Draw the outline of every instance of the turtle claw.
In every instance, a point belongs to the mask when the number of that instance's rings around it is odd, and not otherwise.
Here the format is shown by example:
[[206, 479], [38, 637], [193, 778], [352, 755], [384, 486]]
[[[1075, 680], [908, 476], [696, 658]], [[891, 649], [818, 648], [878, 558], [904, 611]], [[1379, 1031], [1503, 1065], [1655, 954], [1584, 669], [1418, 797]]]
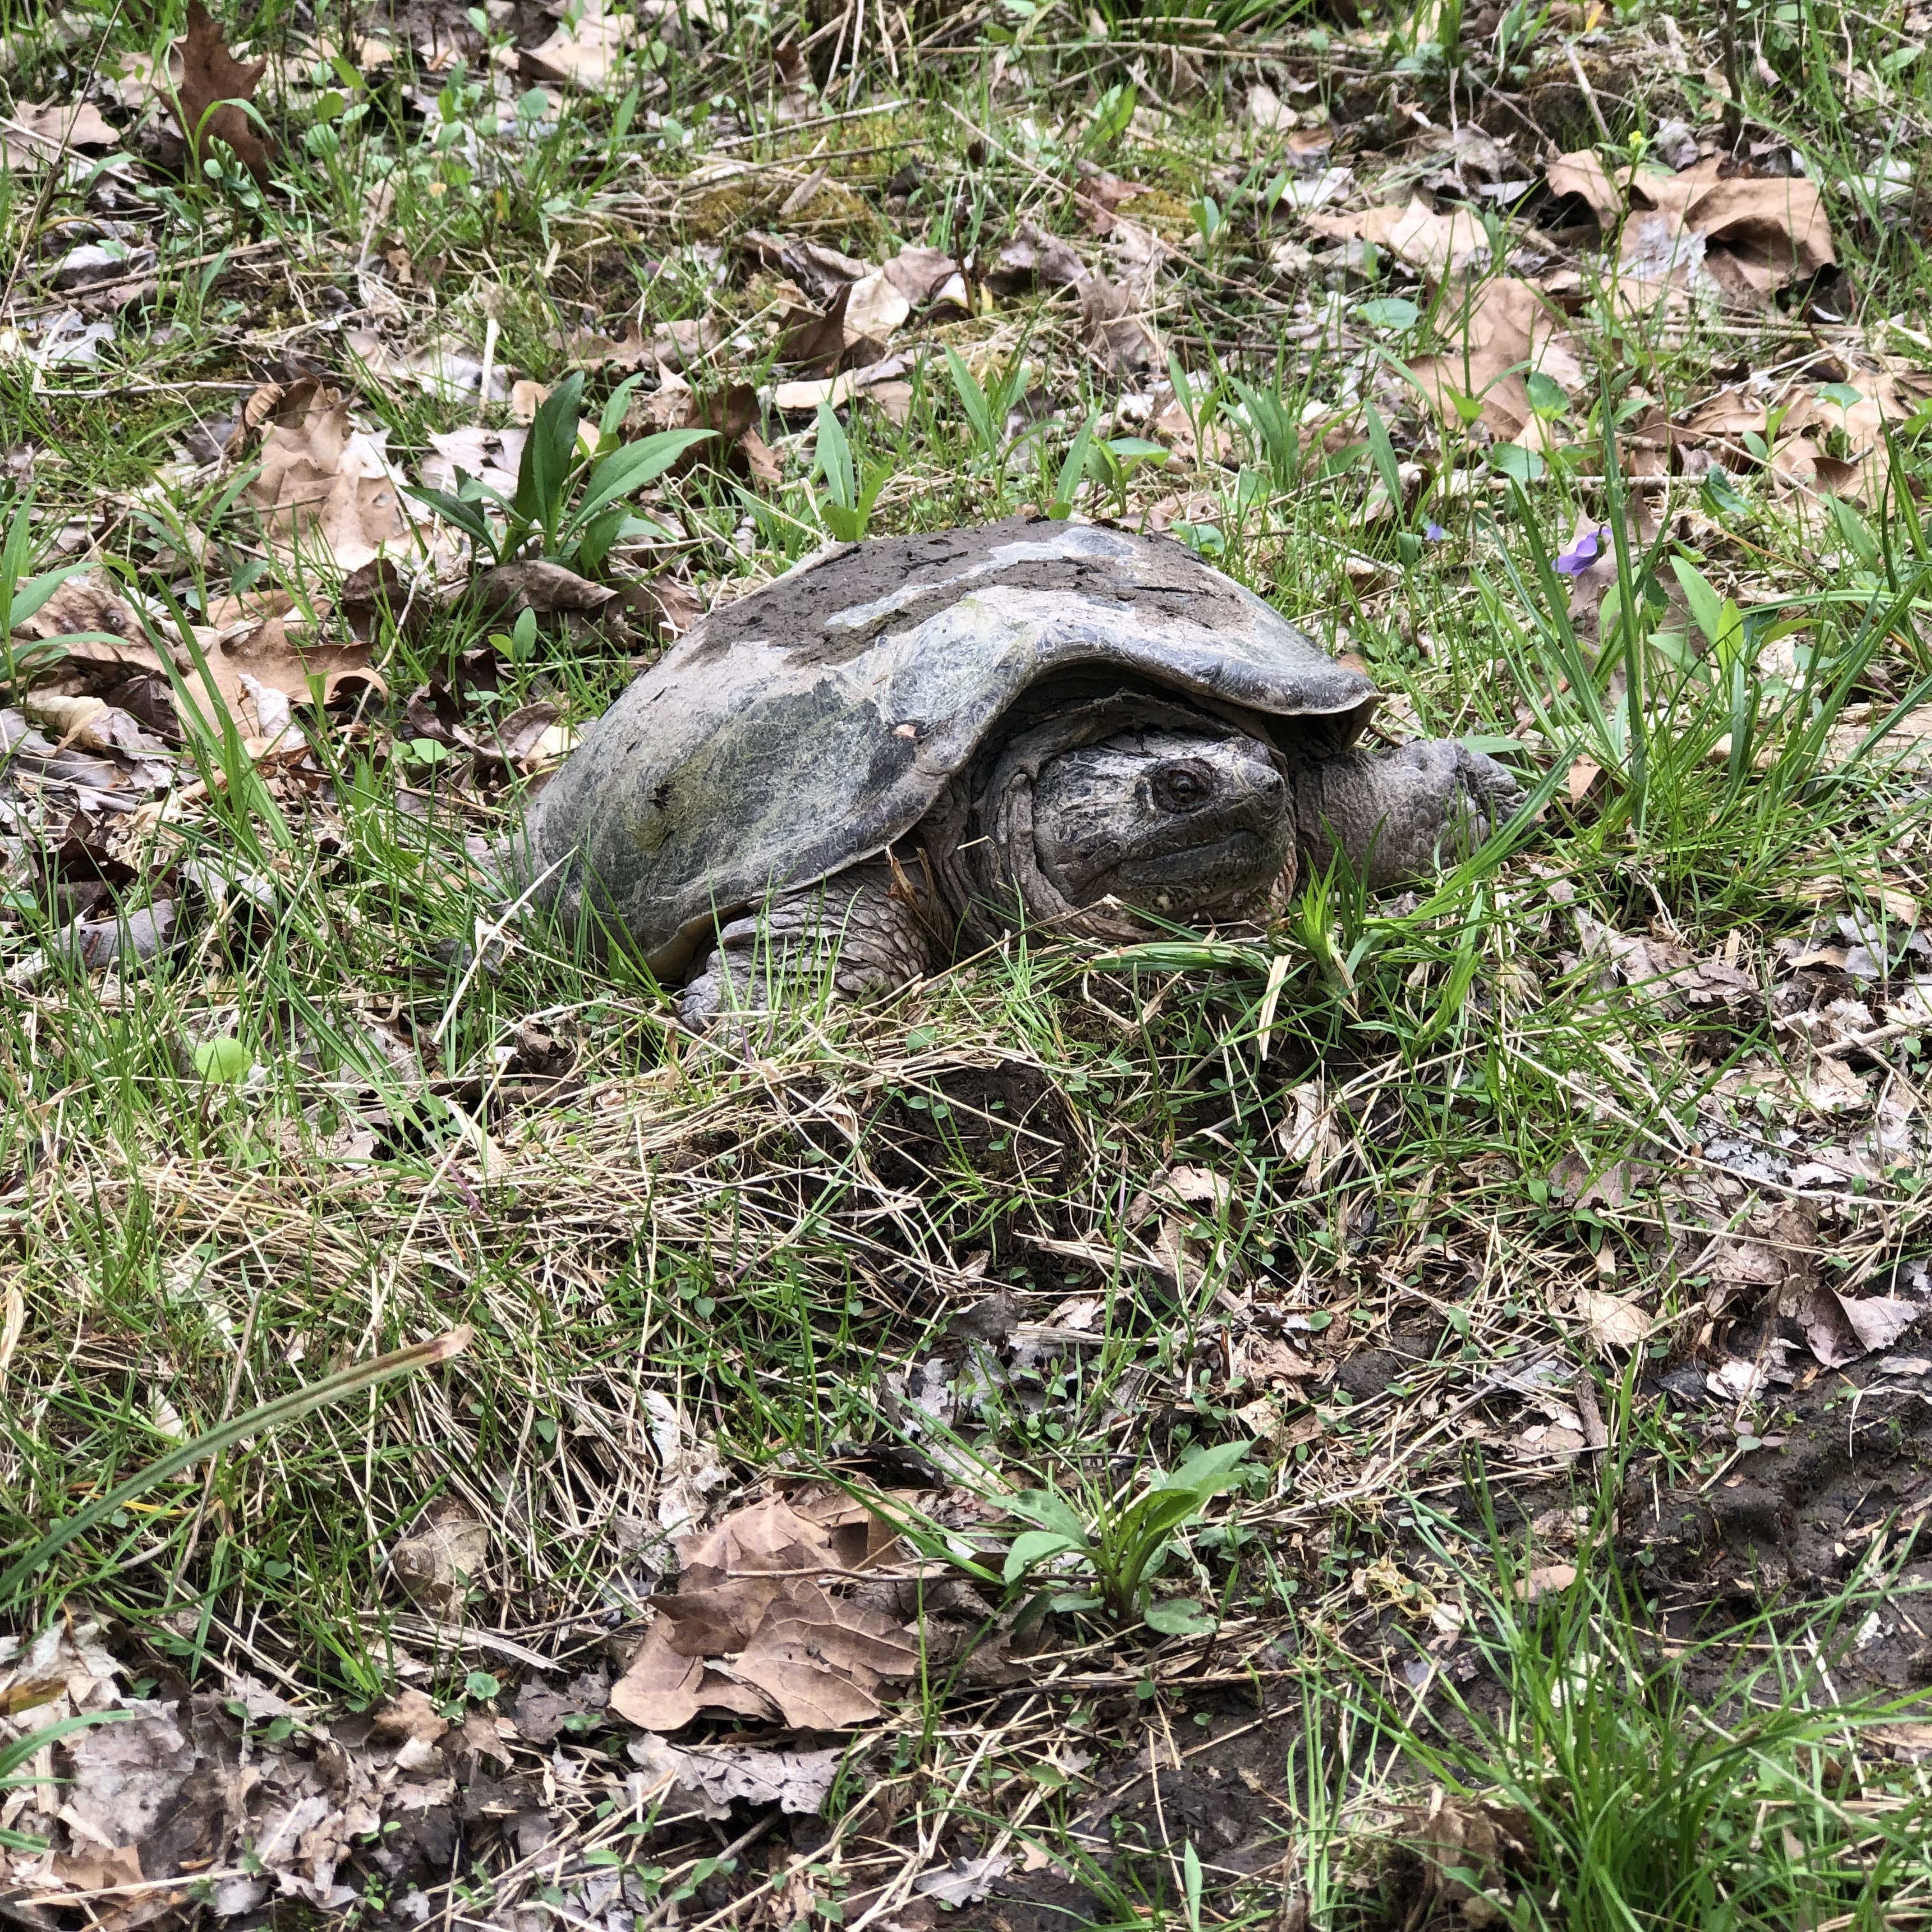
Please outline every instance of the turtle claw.
[[727, 1013], [745, 1018], [765, 1016], [784, 1006], [809, 1006], [828, 992], [849, 999], [886, 992], [918, 978], [928, 968], [928, 940], [919, 910], [896, 893], [893, 868], [885, 862], [868, 862], [851, 868], [826, 885], [775, 898], [762, 912], [728, 922], [684, 988], [677, 1006], [680, 1023], [694, 1031], [706, 1031]]

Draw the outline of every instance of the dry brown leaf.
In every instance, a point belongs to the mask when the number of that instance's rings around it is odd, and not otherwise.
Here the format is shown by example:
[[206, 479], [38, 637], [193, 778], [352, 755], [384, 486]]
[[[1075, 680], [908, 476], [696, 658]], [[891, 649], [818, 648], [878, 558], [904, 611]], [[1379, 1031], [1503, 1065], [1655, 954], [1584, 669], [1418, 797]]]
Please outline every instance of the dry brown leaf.
[[1437, 1786], [1426, 1810], [1411, 1810], [1401, 1814], [1396, 1834], [1417, 1856], [1420, 1868], [1407, 1887], [1414, 1895], [1400, 1901], [1406, 1906], [1406, 1925], [1456, 1922], [1471, 1927], [1498, 1923], [1501, 1916], [1482, 1895], [1510, 1872], [1528, 1866], [1535, 1842], [1533, 1821], [1526, 1811], [1484, 1801], [1450, 1797]]
[[1553, 191], [1581, 196], [1607, 231], [1622, 218], [1619, 259], [1622, 299], [1630, 306], [1648, 306], [1671, 293], [1715, 295], [1752, 307], [1766, 307], [1777, 291], [1835, 265], [1835, 255], [1822, 194], [1816, 183], [1803, 177], [1723, 176], [1719, 158], [1708, 158], [1677, 174], [1650, 166], [1606, 171], [1596, 154], [1587, 151], [1560, 157], [1546, 172]]
[[430, 432], [428, 439], [434, 453], [422, 460], [419, 472], [424, 487], [454, 494], [459, 490], [461, 476], [466, 476], [508, 496], [514, 495], [528, 430], [513, 425], [496, 430], [472, 424], [447, 433]]
[[653, 1730], [674, 1730], [705, 1708], [752, 1717], [778, 1715], [795, 1726], [832, 1729], [865, 1720], [880, 1708], [874, 1692], [883, 1678], [908, 1676], [918, 1667], [919, 1646], [881, 1610], [826, 1592], [814, 1578], [848, 1573], [894, 1551], [896, 1533], [866, 1508], [836, 1492], [804, 1492], [794, 1500], [774, 1497], [735, 1512], [712, 1530], [682, 1539], [680, 1588], [650, 1599], [656, 1616], [649, 1638], [611, 1700], [621, 1714]]
[[[909, 400], [910, 387], [896, 380], [910, 364], [904, 356], [893, 356], [859, 368], [850, 369], [829, 379], [787, 382], [776, 385], [772, 392], [772, 405], [782, 415], [813, 412], [821, 403], [829, 402], [836, 409], [843, 408], [861, 398], [876, 403], [891, 414], [893, 392], [903, 389]], [[902, 413], [893, 420], [904, 421]]]
[[62, 1813], [79, 1820], [92, 1844], [112, 1850], [136, 1844], [152, 1831], [178, 1791], [195, 1757], [194, 1748], [172, 1714], [149, 1705], [131, 1720], [82, 1730], [64, 1742], [72, 1775], [62, 1794]]
[[1576, 1566], [1565, 1562], [1533, 1567], [1516, 1581], [1515, 1592], [1520, 1599], [1534, 1603], [1546, 1594], [1559, 1592], [1573, 1586], [1579, 1574]]
[[[704, 614], [704, 606], [688, 586], [666, 577], [626, 586], [626, 604], [632, 618], [652, 640], [672, 640], [682, 635]], [[776, 460], [760, 440], [759, 446], [776, 471]]]
[[1633, 1349], [1640, 1344], [1648, 1331], [1648, 1318], [1633, 1299], [1585, 1288], [1578, 1292], [1575, 1310], [1585, 1324], [1586, 1337], [1592, 1348], [1600, 1353]]
[[850, 349], [864, 342], [875, 344], [881, 350], [912, 313], [912, 302], [883, 270], [872, 272], [847, 289], [841, 318], [844, 348]]
[[1851, 1298], [1827, 1288], [1816, 1292], [1803, 1319], [1806, 1338], [1814, 1356], [1826, 1368], [1838, 1368], [1890, 1346], [1926, 1311], [1921, 1304], [1900, 1298], [1886, 1297]]
[[40, 726], [63, 747], [70, 745], [106, 754], [121, 751], [135, 756], [152, 756], [166, 752], [167, 746], [148, 736], [130, 714], [95, 697], [43, 690], [26, 693], [20, 700], [22, 711], [31, 723]]
[[908, 244], [893, 260], [885, 262], [881, 272], [916, 311], [931, 305], [946, 304], [966, 310], [970, 304], [958, 262], [943, 250]]
[[760, 1808], [776, 1804], [787, 1814], [808, 1816], [820, 1810], [845, 1754], [838, 1748], [812, 1752], [780, 1752], [722, 1744], [687, 1750], [670, 1744], [661, 1737], [648, 1735], [632, 1741], [628, 1754], [652, 1782], [674, 1783], [682, 1792], [706, 1805], [706, 1816], [728, 1817], [734, 1800]]
[[1459, 206], [1449, 214], [1438, 214], [1418, 195], [1406, 203], [1388, 203], [1361, 210], [1332, 214], [1312, 212], [1302, 217], [1306, 226], [1316, 233], [1338, 239], [1358, 239], [1388, 250], [1412, 266], [1434, 278], [1463, 276], [1490, 251], [1488, 233], [1474, 212]]
[[60, 640], [71, 663], [124, 666], [159, 673], [164, 667], [140, 617], [102, 574], [90, 572], [68, 579], [58, 586], [37, 612], [15, 630], [15, 638], [26, 641]]
[[814, 1655], [868, 1686], [878, 1678], [907, 1676], [916, 1673], [920, 1662], [920, 1646], [899, 1625], [878, 1610], [846, 1598], [831, 1596], [808, 1580], [790, 1578], [782, 1586], [754, 1639], [769, 1630], [796, 1636], [809, 1646]]
[[[1117, 212], [1127, 200], [1148, 192], [1144, 185], [1126, 181], [1105, 171], [1096, 171], [1083, 179], [1076, 190], [1076, 199], [1091, 232], [1096, 236], [1104, 238], [1112, 232], [1117, 224]], [[1263, 87], [1258, 91], [1265, 94], [1268, 91]]]
[[763, 1625], [736, 1663], [738, 1676], [768, 1694], [778, 1706], [784, 1722], [795, 1728], [829, 1730], [863, 1724], [879, 1715], [883, 1707], [868, 1690], [816, 1654], [813, 1628], [796, 1622]]
[[1095, 272], [1078, 284], [1084, 341], [1113, 375], [1130, 375], [1157, 366], [1162, 352], [1159, 338], [1150, 320], [1139, 312], [1130, 291]]
[[288, 389], [274, 404], [272, 427], [260, 452], [259, 472], [248, 487], [248, 499], [262, 514], [277, 551], [286, 556], [301, 550], [322, 554], [337, 570], [346, 573], [376, 559], [388, 547], [400, 547], [410, 535], [398, 484], [382, 454], [380, 435], [355, 425], [345, 397], [306, 377]]
[[[167, 711], [166, 730], [176, 729], [179, 701], [158, 650], [135, 611], [101, 576], [89, 572], [59, 585], [44, 606], [15, 634], [20, 638], [60, 643], [70, 665], [118, 690], [128, 682], [128, 673], [151, 681], [150, 692]], [[215, 628], [195, 627], [194, 640], [214, 685], [219, 708], [208, 699], [207, 682], [184, 640], [168, 638], [172, 665], [202, 724], [218, 729], [224, 711], [248, 740], [256, 734], [260, 724]]]
[[308, 704], [313, 698], [312, 679], [320, 680], [323, 704], [332, 703], [344, 682], [357, 680], [384, 689], [383, 681], [371, 667], [370, 645], [360, 640], [328, 642], [309, 634], [295, 599], [286, 592], [272, 591], [218, 598], [208, 608], [210, 625], [225, 634], [223, 655], [238, 678], [246, 676], [297, 703]]
[[734, 1654], [747, 1643], [779, 1591], [776, 1580], [767, 1576], [738, 1577], [709, 1586], [653, 1595], [647, 1600], [659, 1620], [652, 1628], [664, 1629], [668, 1643], [682, 1656], [700, 1658]]
[[[1581, 392], [1584, 374], [1564, 318], [1526, 282], [1504, 276], [1484, 284], [1474, 301], [1463, 329], [1466, 348], [1417, 359], [1409, 371], [1446, 424], [1460, 421], [1448, 392], [1480, 400], [1483, 421], [1496, 439], [1540, 449], [1547, 441], [1547, 427], [1531, 408], [1526, 376], [1532, 369], [1548, 376], [1572, 395]], [[1453, 337], [1458, 331], [1451, 322], [1443, 331]]]
[[1588, 149], [1560, 155], [1546, 168], [1545, 178], [1550, 192], [1557, 197], [1579, 196], [1586, 202], [1600, 226], [1607, 230], [1621, 219], [1626, 205], [1625, 189], [1630, 170], [1622, 168], [1613, 181], [1594, 149]]
[[586, 0], [574, 26], [566, 20], [538, 47], [524, 51], [519, 58], [521, 72], [528, 78], [595, 92], [607, 89], [619, 76], [635, 23], [632, 14], [607, 10], [604, 0]]
[[400, 1742], [412, 1738], [432, 1743], [448, 1730], [448, 1724], [427, 1694], [418, 1688], [406, 1688], [371, 1714], [371, 1735], [384, 1742]]
[[780, 321], [779, 359], [785, 363], [814, 368], [827, 374], [836, 371], [847, 346], [844, 316], [852, 284], [836, 290], [823, 313], [800, 301], [788, 307]]
[[1022, 220], [1013, 238], [1002, 248], [988, 280], [1000, 293], [1016, 292], [1036, 282], [1043, 287], [1076, 286], [1084, 280], [1090, 272], [1069, 243], [1046, 232], [1030, 219]]
[[270, 421], [286, 392], [283, 385], [272, 382], [259, 385], [248, 397], [224, 447], [224, 453], [232, 459], [240, 458], [254, 435]]
[[260, 184], [267, 184], [268, 146], [257, 124], [238, 103], [250, 101], [267, 65], [266, 59], [244, 63], [234, 59], [219, 28], [201, 0], [190, 0], [187, 17], [188, 32], [182, 48], [182, 70], [178, 87], [168, 103], [196, 159], [206, 158], [208, 140], [219, 140], [231, 149]]
[[776, 1722], [781, 1715], [776, 1704], [750, 1684], [740, 1682], [722, 1668], [706, 1666], [698, 1690], [698, 1701], [704, 1711], [715, 1714], [727, 1714], [759, 1720]]
[[91, 104], [22, 104], [0, 126], [0, 166], [15, 172], [32, 168], [68, 150], [80, 148], [112, 148], [119, 144], [119, 133]]
[[705, 1673], [702, 1660], [674, 1651], [662, 1624], [654, 1624], [625, 1673], [611, 1688], [609, 1707], [620, 1716], [645, 1730], [663, 1732], [679, 1729], [696, 1717], [701, 1706], [697, 1693]]
[[707, 1533], [680, 1539], [678, 1550], [684, 1567], [680, 1582], [703, 1591], [748, 1576], [808, 1576], [842, 1568], [830, 1530], [802, 1515], [783, 1498], [773, 1498], [736, 1511]]
[[509, 622], [526, 610], [544, 616], [562, 612], [594, 613], [610, 603], [620, 594], [612, 587], [586, 580], [562, 566], [544, 560], [531, 560], [493, 567], [478, 577], [473, 584], [482, 610], [492, 619]]

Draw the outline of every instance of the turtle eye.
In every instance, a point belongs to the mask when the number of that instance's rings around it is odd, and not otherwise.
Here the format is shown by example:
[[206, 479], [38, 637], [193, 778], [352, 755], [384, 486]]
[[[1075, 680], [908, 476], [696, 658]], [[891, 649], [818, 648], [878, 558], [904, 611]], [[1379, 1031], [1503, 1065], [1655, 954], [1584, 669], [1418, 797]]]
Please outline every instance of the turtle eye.
[[1208, 800], [1213, 790], [1212, 777], [1198, 764], [1192, 761], [1175, 761], [1161, 765], [1153, 775], [1151, 788], [1154, 802], [1160, 809], [1171, 812], [1186, 812], [1198, 807]]

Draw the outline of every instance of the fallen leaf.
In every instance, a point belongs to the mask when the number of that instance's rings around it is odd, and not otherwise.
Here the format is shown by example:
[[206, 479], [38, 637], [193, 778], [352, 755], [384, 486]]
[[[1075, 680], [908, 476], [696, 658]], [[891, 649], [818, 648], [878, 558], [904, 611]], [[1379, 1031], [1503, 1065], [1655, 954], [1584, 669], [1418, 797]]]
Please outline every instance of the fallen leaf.
[[520, 70], [526, 77], [593, 92], [605, 91], [619, 76], [635, 24], [633, 15], [608, 10], [603, 0], [584, 0], [580, 13], [576, 10], [538, 46], [523, 51], [518, 58]]
[[845, 293], [841, 320], [846, 348], [869, 341], [882, 348], [911, 313], [912, 303], [884, 270], [874, 272], [850, 285]]
[[1406, 203], [1386, 203], [1363, 210], [1332, 214], [1305, 212], [1301, 218], [1312, 232], [1336, 239], [1363, 241], [1392, 253], [1412, 267], [1436, 278], [1461, 278], [1488, 258], [1490, 246], [1488, 231], [1472, 210], [1459, 206], [1448, 214], [1437, 213], [1418, 195]]
[[1395, 1830], [1397, 1839], [1412, 1849], [1420, 1861], [1419, 1879], [1408, 1888], [1416, 1895], [1397, 1900], [1404, 1924], [1457, 1922], [1474, 1927], [1500, 1922], [1492, 1907], [1484, 1912], [1491, 1890], [1500, 1888], [1508, 1874], [1528, 1868], [1536, 1841], [1533, 1821], [1527, 1812], [1485, 1800], [1451, 1797], [1439, 1785], [1432, 1790], [1427, 1809], [1409, 1808], [1400, 1814]]
[[425, 1691], [410, 1686], [371, 1714], [371, 1734], [380, 1741], [399, 1743], [410, 1738], [432, 1742], [442, 1736], [449, 1725]]
[[1465, 346], [1415, 360], [1408, 371], [1447, 424], [1460, 421], [1450, 392], [1480, 401], [1482, 421], [1497, 440], [1540, 449], [1548, 444], [1548, 426], [1532, 407], [1526, 375], [1532, 370], [1547, 376], [1570, 396], [1580, 394], [1584, 384], [1582, 367], [1564, 319], [1529, 284], [1514, 278], [1501, 277], [1484, 285], [1460, 322], [1451, 310], [1438, 326], [1452, 340], [1461, 334]]
[[1770, 1382], [1770, 1364], [1735, 1357], [1727, 1358], [1706, 1374], [1706, 1383], [1712, 1394], [1724, 1400], [1741, 1405], [1756, 1400]]
[[668, 1538], [694, 1530], [710, 1520], [717, 1493], [728, 1486], [730, 1478], [713, 1444], [699, 1437], [681, 1408], [659, 1391], [647, 1390], [640, 1396], [658, 1463], [655, 1511], [658, 1526]]
[[789, 1815], [808, 1816], [820, 1810], [845, 1754], [838, 1748], [808, 1752], [784, 1752], [724, 1744], [685, 1750], [661, 1737], [647, 1733], [631, 1742], [628, 1753], [656, 1786], [673, 1785], [706, 1807], [705, 1816], [721, 1819], [729, 1816], [734, 1801], [756, 1807], [776, 1804]]
[[979, 1902], [989, 1895], [994, 1884], [1012, 1868], [1012, 1859], [1002, 1852], [977, 1858], [962, 1858], [922, 1873], [913, 1881], [914, 1892], [950, 1909]]
[[707, 1533], [681, 1539], [679, 1548], [682, 1565], [680, 1594], [686, 1585], [695, 1590], [714, 1589], [749, 1578], [806, 1576], [845, 1567], [830, 1529], [800, 1514], [784, 1498], [772, 1498], [734, 1512]]
[[826, 374], [835, 372], [846, 350], [845, 312], [852, 284], [836, 290], [823, 313], [800, 301], [788, 306], [780, 320], [778, 359], [784, 363], [815, 368]]
[[608, 1681], [601, 1670], [597, 1675], [579, 1676], [560, 1693], [536, 1680], [526, 1681], [518, 1690], [512, 1712], [519, 1733], [528, 1742], [542, 1748], [552, 1743], [569, 1725], [573, 1718], [591, 1717], [608, 1706]]
[[774, 386], [772, 405], [782, 414], [813, 413], [823, 402], [839, 410], [862, 397], [884, 401], [887, 391], [898, 386], [896, 380], [909, 365], [903, 356], [891, 356], [860, 368], [849, 370], [830, 379], [784, 382]]
[[526, 610], [544, 616], [562, 612], [595, 613], [619, 597], [616, 588], [588, 580], [562, 566], [545, 560], [531, 560], [493, 567], [476, 578], [472, 586], [482, 612], [492, 619], [508, 623]]
[[1720, 158], [1710, 157], [1677, 173], [1649, 166], [1607, 171], [1593, 152], [1561, 156], [1545, 172], [1552, 192], [1581, 196], [1607, 232], [1622, 218], [1619, 249], [1620, 298], [1631, 308], [1651, 305], [1670, 292], [1718, 297], [1758, 308], [1767, 306], [1778, 291], [1834, 266], [1835, 254], [1819, 184], [1805, 177], [1724, 174]]
[[0, 127], [0, 166], [16, 172], [35, 166], [70, 149], [82, 148], [114, 148], [119, 144], [120, 134], [91, 104], [44, 104], [24, 103]]
[[130, 1720], [85, 1729], [64, 1741], [64, 1751], [69, 1762], [69, 1780], [62, 1793], [62, 1812], [78, 1820], [92, 1844], [112, 1850], [134, 1844], [149, 1834], [182, 1784], [195, 1756], [194, 1748], [170, 1711], [155, 1702], [130, 1700], [122, 1707], [135, 1713]]
[[1022, 220], [1012, 239], [1002, 247], [988, 280], [1000, 293], [1017, 292], [1036, 282], [1043, 287], [1078, 286], [1091, 272], [1070, 245], [1029, 219]]
[[1516, 1580], [1514, 1592], [1520, 1600], [1534, 1603], [1544, 1595], [1568, 1589], [1575, 1582], [1579, 1574], [1576, 1565], [1565, 1562], [1533, 1567]]
[[106, 753], [118, 751], [148, 756], [166, 754], [166, 746], [148, 735], [131, 716], [94, 697], [38, 690], [27, 693], [21, 700], [21, 709], [28, 720], [53, 735], [61, 748], [72, 744], [84, 749]]
[[696, 1693], [705, 1672], [701, 1659], [683, 1655], [672, 1648], [663, 1624], [654, 1624], [624, 1674], [611, 1688], [609, 1707], [620, 1716], [646, 1730], [668, 1731], [679, 1729], [696, 1717], [701, 1706]]
[[1829, 1289], [1820, 1289], [1815, 1294], [1803, 1320], [1806, 1337], [1814, 1357], [1826, 1368], [1837, 1368], [1891, 1346], [1926, 1311], [1922, 1304], [1900, 1298], [1886, 1297], [1850, 1298]]
[[738, 244], [740, 252], [752, 262], [794, 284], [821, 309], [828, 309], [838, 291], [872, 273], [872, 265], [822, 244], [800, 238], [782, 238], [756, 229], [746, 232]]
[[[313, 700], [312, 678], [320, 681], [323, 704], [333, 702], [345, 682], [353, 680], [384, 689], [383, 681], [372, 668], [369, 644], [356, 639], [331, 642], [325, 634], [311, 634], [292, 596], [280, 591], [219, 598], [209, 606], [210, 623], [224, 634], [223, 658], [245, 690], [250, 681], [293, 703], [308, 704]], [[260, 699], [250, 694], [265, 734], [272, 736]]]
[[190, 0], [187, 16], [187, 34], [182, 47], [182, 70], [178, 86], [168, 100], [189, 148], [197, 160], [206, 158], [208, 140], [218, 140], [230, 148], [260, 186], [268, 184], [269, 147], [258, 126], [240, 103], [250, 102], [267, 65], [266, 58], [245, 63], [236, 61], [202, 0]]
[[818, 1656], [808, 1626], [780, 1624], [762, 1627], [736, 1662], [737, 1673], [771, 1696], [788, 1725], [800, 1729], [838, 1730], [862, 1724], [878, 1715], [882, 1708], [876, 1697], [850, 1676]]
[[302, 551], [320, 554], [335, 571], [346, 573], [376, 559], [387, 547], [401, 545], [410, 536], [398, 484], [382, 448], [383, 433], [363, 429], [352, 422], [346, 399], [313, 378], [304, 378], [277, 399], [259, 460], [259, 472], [247, 488], [247, 498], [261, 514], [278, 554], [290, 557]]
[[1640, 1344], [1648, 1331], [1648, 1318], [1633, 1300], [1609, 1293], [1584, 1288], [1578, 1292], [1575, 1310], [1585, 1324], [1586, 1336], [1592, 1347], [1598, 1352], [1634, 1348]]
[[34, 614], [16, 628], [14, 636], [22, 641], [58, 642], [70, 663], [126, 667], [160, 673], [162, 661], [148, 637], [143, 621], [101, 573], [90, 572], [69, 578], [58, 585]]
[[952, 256], [940, 250], [908, 244], [892, 260], [885, 263], [881, 272], [886, 280], [905, 298], [915, 312], [930, 306], [947, 305], [965, 310], [970, 308], [970, 300], [959, 264]]
[[517, 488], [519, 468], [527, 439], [527, 430], [514, 425], [495, 430], [472, 424], [446, 433], [430, 432], [428, 439], [434, 453], [423, 460], [418, 470], [424, 487], [456, 494], [463, 476], [467, 476], [507, 496], [513, 496]]

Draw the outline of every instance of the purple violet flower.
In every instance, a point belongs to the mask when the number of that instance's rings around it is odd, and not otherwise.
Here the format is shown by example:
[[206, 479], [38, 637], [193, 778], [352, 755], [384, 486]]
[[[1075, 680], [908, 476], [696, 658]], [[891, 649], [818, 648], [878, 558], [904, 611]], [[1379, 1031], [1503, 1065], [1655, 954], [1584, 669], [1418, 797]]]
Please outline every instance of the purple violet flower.
[[1569, 547], [1559, 553], [1553, 566], [1558, 572], [1574, 578], [1580, 576], [1600, 556], [1611, 533], [1607, 525], [1580, 534]]
[[1445, 527], [1436, 521], [1426, 522], [1423, 533], [1426, 540], [1431, 542], [1441, 542], [1448, 541], [1449, 534]]

